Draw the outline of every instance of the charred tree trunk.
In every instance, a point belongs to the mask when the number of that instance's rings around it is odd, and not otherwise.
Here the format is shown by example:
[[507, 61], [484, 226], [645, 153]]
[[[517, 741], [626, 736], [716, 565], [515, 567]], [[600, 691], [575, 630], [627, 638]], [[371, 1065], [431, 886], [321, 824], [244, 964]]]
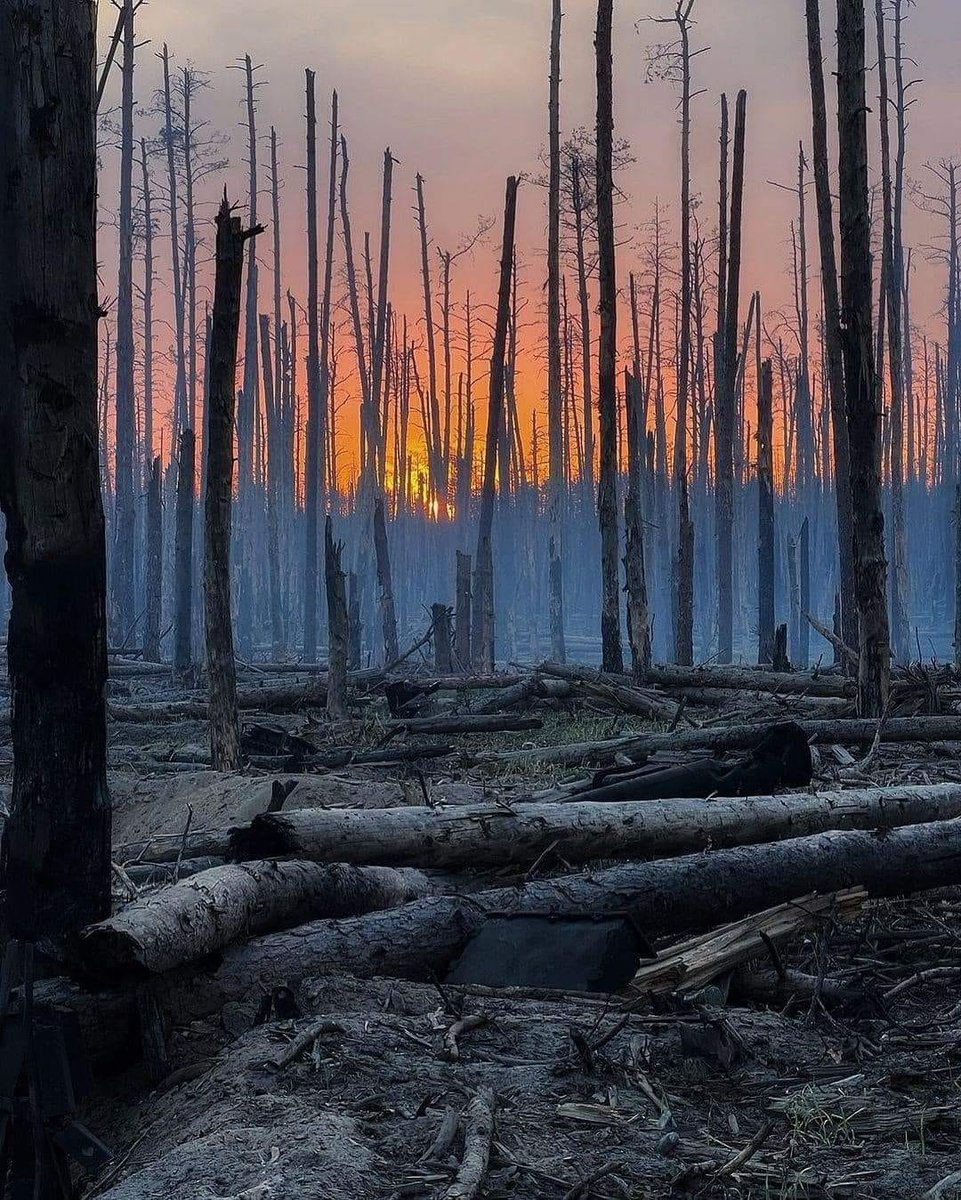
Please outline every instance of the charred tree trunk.
[[880, 492], [880, 407], [872, 337], [872, 286], [865, 71], [865, 23], [864, 0], [838, 0], [838, 50], [839, 204], [841, 255], [841, 317], [840, 334], [844, 357], [854, 539], [855, 585], [859, 619], [859, 710], [863, 716], [880, 717], [886, 710], [890, 678], [890, 654], [883, 517]]
[[320, 431], [321, 425], [320, 402], [320, 376], [318, 328], [318, 256], [315, 74], [308, 69], [306, 73], [307, 153], [307, 209], [308, 297], [307, 312], [308, 334], [307, 381], [308, 407], [306, 428], [304, 621], [303, 636], [303, 656], [306, 663], [314, 663], [317, 657], [318, 546], [320, 502]]
[[149, 662], [159, 662], [161, 658], [160, 651], [162, 608], [163, 524], [162, 503], [162, 482], [161, 461], [159, 455], [154, 458], [148, 486], [146, 517], [146, 547], [143, 658]]
[[385, 663], [395, 662], [399, 657], [399, 649], [391, 567], [385, 517], [384, 499], [379, 496], [375, 502], [373, 525], [378, 581], [380, 592], [380, 602]]
[[458, 671], [465, 672], [471, 667], [471, 556], [458, 550], [456, 556], [456, 593], [454, 650]]
[[195, 455], [195, 436], [193, 430], [185, 428], [180, 432], [179, 445], [175, 523], [174, 574], [174, 639], [173, 662], [174, 672], [181, 675], [190, 669], [192, 658], [193, 551]]
[[773, 374], [771, 360], [765, 360], [762, 366], [759, 401], [758, 450], [758, 626], [759, 636], [758, 661], [761, 665], [773, 662], [775, 627], [775, 568], [773, 440]]
[[727, 663], [733, 660], [733, 614], [734, 450], [735, 422], [738, 366], [739, 300], [745, 153], [746, 93], [742, 90], [737, 96], [728, 247], [724, 256], [727, 266], [727, 276], [719, 309], [723, 316], [723, 341], [716, 371], [715, 447], [716, 451], [716, 532], [718, 611], [718, 662]]
[[492, 537], [499, 436], [504, 417], [505, 361], [510, 308], [516, 213], [517, 179], [512, 176], [507, 180], [499, 291], [490, 372], [490, 395], [484, 471], [478, 528], [472, 622], [474, 666], [481, 672], [491, 673], [494, 668], [494, 591]]
[[564, 485], [565, 451], [562, 380], [560, 288], [560, 88], [562, 15], [561, 0], [553, 0], [550, 51], [549, 119], [548, 330], [548, 443], [549, 465], [548, 490], [548, 594], [551, 657], [558, 662], [565, 661], [563, 574], [562, 544], [563, 540], [562, 506]]
[[204, 586], [206, 653], [209, 694], [211, 759], [214, 770], [229, 771], [241, 767], [231, 604], [230, 545], [234, 449], [235, 389], [244, 251], [245, 244], [258, 230], [243, 231], [239, 217], [233, 216], [225, 194], [217, 218], [216, 273], [211, 338], [209, 352], [207, 411]]
[[267, 510], [267, 547], [269, 598], [273, 655], [276, 661], [281, 661], [286, 651], [283, 616], [284, 606], [282, 591], [280, 552], [280, 527], [282, 454], [280, 432], [280, 416], [271, 363], [270, 319], [265, 313], [259, 317], [261, 344], [261, 354], [267, 430], [266, 494]]
[[806, 16], [813, 127], [813, 169], [816, 193], [824, 314], [824, 333], [831, 413], [837, 519], [843, 639], [851, 647], [857, 643], [858, 629], [854, 576], [854, 532], [852, 506], [849, 439], [845, 403], [845, 364], [841, 336], [840, 303], [828, 155], [827, 116], [820, 21], [820, 0], [806, 0]]
[[619, 605], [619, 542], [617, 490], [618, 458], [616, 302], [617, 296], [613, 199], [613, 76], [612, 43], [613, 0], [599, 0], [596, 26], [597, 142], [596, 198], [599, 263], [599, 310], [600, 318], [598, 399], [600, 430], [600, 452], [598, 516], [601, 539], [601, 576], [602, 594], [601, 623], [603, 668], [616, 673], [623, 670]]
[[328, 617], [328, 655], [327, 714], [331, 720], [344, 719], [347, 713], [348, 644], [349, 640], [348, 617], [345, 576], [341, 563], [343, 545], [334, 541], [331, 517], [327, 516], [325, 523], [325, 574]]
[[136, 529], [135, 486], [135, 451], [137, 436], [134, 371], [133, 279], [133, 202], [132, 189], [134, 146], [133, 132], [135, 43], [134, 18], [135, 0], [122, 0], [123, 37], [122, 68], [120, 185], [118, 222], [119, 238], [119, 275], [117, 301], [116, 355], [115, 519], [111, 571], [117, 644], [126, 645], [134, 635], [136, 622], [135, 587], [135, 535]]
[[434, 652], [434, 665], [435, 673], [439, 676], [448, 676], [453, 672], [452, 655], [452, 644], [451, 611], [445, 603], [433, 603], [432, 608], [432, 621]]
[[95, 37], [93, 5], [40, 1], [7, 13], [0, 45], [0, 176], [6, 181], [0, 199], [0, 244], [4, 268], [0, 278], [0, 430], [0, 502], [6, 521], [6, 566], [13, 596], [8, 639], [14, 769], [11, 810], [2, 836], [9, 934], [30, 941], [71, 933], [110, 911], [110, 807], [106, 781], [105, 683], [107, 674], [105, 533], [98, 464], [97, 362], [96, 155], [94, 136]]

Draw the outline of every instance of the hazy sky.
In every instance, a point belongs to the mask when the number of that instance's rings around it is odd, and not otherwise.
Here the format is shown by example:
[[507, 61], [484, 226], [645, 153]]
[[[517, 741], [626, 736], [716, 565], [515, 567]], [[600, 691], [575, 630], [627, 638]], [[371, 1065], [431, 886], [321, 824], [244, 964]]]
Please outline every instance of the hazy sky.
[[[396, 158], [393, 272], [396, 299], [414, 315], [418, 249], [411, 205], [414, 173], [425, 175], [430, 229], [437, 246], [452, 245], [483, 214], [499, 217], [508, 173], [536, 172], [545, 137], [550, 0], [259, 0], [148, 0], [138, 13], [138, 36], [150, 42], [139, 50], [138, 103], [148, 105], [159, 75], [154, 53], [165, 39], [178, 64], [190, 61], [210, 73], [212, 86], [199, 103], [205, 117], [232, 137], [230, 180], [238, 199], [245, 198], [240, 98], [242, 75], [227, 68], [247, 51], [262, 65], [259, 120], [264, 136], [274, 123], [281, 139], [288, 244], [300, 248], [304, 226], [303, 173], [303, 67], [316, 69], [322, 138], [330, 89], [338, 88], [342, 123], [350, 143], [355, 238], [376, 228], [383, 147], [390, 145]], [[799, 138], [810, 142], [803, 0], [698, 0], [694, 46], [708, 48], [696, 61], [694, 159], [704, 233], [709, 237], [716, 223], [718, 93], [747, 87], [749, 94], [744, 288], [763, 288], [767, 308], [787, 303], [793, 199], [767, 183], [794, 181]], [[678, 135], [675, 90], [665, 82], [644, 83], [646, 46], [670, 38], [672, 30], [644, 19], [669, 14], [673, 0], [617, 0], [615, 40], [616, 134], [629, 140], [637, 162], [620, 179], [631, 203], [618, 211], [626, 239], [641, 228], [658, 196], [676, 229]], [[919, 84], [910, 122], [909, 174], [922, 180], [924, 161], [961, 152], [961, 86], [956, 51], [961, 42], [961, 4], [956, 0], [918, 0], [904, 27]], [[563, 30], [562, 127], [566, 131], [594, 120], [593, 0], [567, 0]], [[543, 192], [530, 185], [520, 193], [520, 246], [529, 286], [540, 284], [545, 208]], [[941, 276], [925, 265], [918, 280], [914, 320], [935, 319]], [[487, 300], [494, 291], [495, 237], [463, 275]], [[909, 205], [908, 240], [919, 247], [932, 237], [932, 222]], [[103, 210], [114, 207], [116, 173], [108, 151], [102, 185]], [[625, 244], [619, 259], [620, 279], [643, 262], [642, 251]], [[827, 54], [833, 54], [834, 4], [822, 4]], [[301, 255], [291, 253], [284, 262], [294, 288], [302, 287]], [[101, 43], [108, 39], [113, 10], [103, 5]], [[104, 258], [105, 291], [113, 292], [109, 250]], [[156, 132], [158, 121], [145, 115], [137, 134]], [[108, 90], [108, 103], [119, 97], [118, 73]], [[268, 238], [260, 254], [269, 263]]]

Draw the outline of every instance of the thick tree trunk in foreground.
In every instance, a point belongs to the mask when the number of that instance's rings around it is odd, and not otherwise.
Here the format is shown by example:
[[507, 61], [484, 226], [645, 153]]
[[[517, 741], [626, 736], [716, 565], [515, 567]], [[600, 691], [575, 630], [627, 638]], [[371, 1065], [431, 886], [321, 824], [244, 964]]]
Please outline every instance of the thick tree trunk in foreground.
[[84, 966], [93, 976], [116, 981], [116, 977], [160, 973], [213, 954], [239, 938], [326, 917], [337, 918], [398, 906], [430, 894], [430, 884], [419, 872], [377, 867], [323, 866], [310, 862], [259, 862], [213, 868], [131, 903], [118, 914], [84, 930], [80, 955]]
[[10, 935], [32, 941], [69, 932], [110, 912], [110, 809], [107, 791], [104, 691], [107, 671], [105, 613], [105, 536], [97, 453], [97, 370], [96, 157], [94, 141], [95, 34], [92, 5], [39, 0], [21, 11], [5, 13], [0, 48], [0, 258], [0, 439], [0, 501], [6, 520], [6, 565], [13, 595], [8, 637], [14, 763], [12, 803], [3, 838]]
[[209, 690], [211, 760], [215, 770], [237, 770], [241, 763], [231, 603], [230, 548], [234, 445], [235, 390], [244, 249], [247, 240], [259, 230], [243, 231], [239, 217], [233, 217], [225, 194], [217, 217], [216, 276], [208, 370], [204, 585], [206, 656]]
[[961, 785], [947, 784], [710, 800], [680, 799], [597, 803], [587, 799], [564, 803], [527, 803], [509, 807], [490, 804], [443, 808], [409, 807], [385, 810], [291, 810], [257, 816], [249, 828], [233, 832], [231, 847], [238, 856], [261, 858], [283, 855], [311, 861], [444, 868], [532, 863], [552, 845], [565, 862], [612, 858], [654, 859], [712, 849], [802, 837], [832, 829], [884, 829], [961, 817]]
[[511, 297], [511, 288], [518, 180], [512, 176], [507, 180], [498, 302], [491, 360], [488, 423], [477, 541], [472, 627], [473, 665], [480, 672], [493, 672], [495, 651], [493, 558], [492, 537], [499, 437], [503, 421], [505, 382], [505, 361]]
[[816, 891], [827, 892], [862, 884], [874, 896], [894, 895], [954, 884], [961, 869], [961, 819], [889, 830], [883, 838], [875, 832], [829, 832], [772, 844], [728, 849], [641, 864], [630, 863], [600, 871], [473, 894], [468, 904], [458, 897], [427, 898], [391, 912], [340, 921], [319, 921], [285, 933], [272, 934], [232, 948], [213, 975], [169, 993], [170, 1002], [215, 1008], [229, 998], [258, 996], [260, 977], [291, 980], [345, 972], [361, 976], [377, 974], [423, 977], [442, 972], [484, 922], [486, 911], [550, 912], [577, 909], [597, 912], [629, 910], [648, 936], [705, 929]]
[[617, 297], [615, 250], [613, 162], [613, 79], [612, 46], [613, 0], [599, 0], [595, 41], [596, 55], [597, 111], [596, 145], [597, 153], [596, 186], [600, 328], [598, 370], [599, 375], [598, 398], [600, 437], [598, 512], [601, 542], [601, 625], [603, 666], [606, 671], [622, 671], [623, 665], [620, 631], [619, 545], [617, 488], [618, 456], [616, 303]]
[[887, 602], [884, 522], [881, 502], [880, 405], [873, 341], [871, 229], [868, 177], [867, 112], [865, 80], [865, 23], [864, 0], [838, 0], [838, 50], [839, 208], [841, 259], [841, 339], [844, 357], [854, 539], [855, 588], [859, 617], [859, 710], [864, 717], [879, 717], [885, 712], [890, 684], [890, 649]]
[[454, 652], [458, 671], [465, 672], [471, 667], [471, 556], [458, 550], [456, 556], [456, 582]]

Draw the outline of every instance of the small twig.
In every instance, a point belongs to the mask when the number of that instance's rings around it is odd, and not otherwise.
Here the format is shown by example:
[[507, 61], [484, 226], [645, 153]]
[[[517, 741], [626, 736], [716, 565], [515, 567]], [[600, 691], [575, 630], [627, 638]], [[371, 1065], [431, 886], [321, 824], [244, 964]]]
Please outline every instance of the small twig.
[[318, 1038], [325, 1034], [338, 1033], [345, 1033], [344, 1027], [337, 1022], [327, 1019], [321, 1019], [313, 1023], [305, 1030], [294, 1038], [277, 1058], [272, 1061], [272, 1066], [278, 1070], [282, 1070], [293, 1062], [306, 1050], [311, 1047]]
[[187, 803], [187, 819], [182, 836], [175, 867], [174, 876], [174, 883], [179, 882], [181, 868], [184, 856], [193, 816], [193, 810], [192, 805]]
[[576, 1184], [565, 1193], [562, 1200], [585, 1200], [591, 1187], [598, 1182], [622, 1168], [624, 1164], [621, 1160], [616, 1160], [601, 1167]]

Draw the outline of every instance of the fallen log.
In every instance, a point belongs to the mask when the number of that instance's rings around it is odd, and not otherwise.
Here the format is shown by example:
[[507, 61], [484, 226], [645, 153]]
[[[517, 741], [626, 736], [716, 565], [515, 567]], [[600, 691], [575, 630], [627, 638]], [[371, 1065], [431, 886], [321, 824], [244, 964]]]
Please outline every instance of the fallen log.
[[669, 689], [673, 687], [721, 687], [731, 689], [787, 695], [829, 696], [851, 698], [856, 692], [855, 683], [841, 675], [801, 672], [777, 672], [731, 666], [710, 666], [691, 668], [670, 665], [652, 667], [645, 674], [645, 681]]
[[432, 887], [421, 873], [373, 867], [325, 866], [304, 862], [259, 862], [213, 868], [134, 902], [115, 915], [82, 931], [79, 947], [81, 963], [89, 974], [102, 980], [161, 973], [213, 954], [243, 935], [297, 925], [320, 916], [343, 917], [401, 905], [428, 894]]
[[386, 809], [303, 809], [261, 814], [245, 827], [230, 831], [230, 855], [236, 859], [285, 856], [320, 862], [369, 863], [444, 868], [532, 863], [552, 845], [568, 863], [601, 858], [666, 858], [705, 849], [754, 844], [801, 837], [833, 829], [888, 829], [961, 817], [961, 784], [874, 788], [717, 800], [659, 800], [611, 803], [563, 802]]
[[674, 722], [678, 712], [678, 705], [673, 701], [637, 687], [628, 676], [606, 673], [593, 668], [578, 665], [549, 662], [540, 667], [543, 674], [570, 682], [583, 694], [605, 702], [625, 712], [632, 713], [667, 723]]
[[[535, 760], [566, 765], [610, 761], [617, 755], [637, 758], [663, 751], [720, 751], [746, 749], [755, 744], [770, 722], [757, 722], [740, 725], [681, 730], [670, 733], [651, 733], [633, 734], [602, 741], [524, 748], [518, 750], [477, 752], [473, 757], [476, 763]], [[891, 718], [882, 724], [880, 743], [961, 741], [961, 715]], [[811, 744], [833, 744], [870, 745], [878, 734], [877, 720], [839, 718], [823, 720], [798, 720], [798, 724]]]
[[873, 896], [897, 895], [955, 884], [961, 879], [961, 819], [891, 829], [882, 836], [867, 832], [832, 831], [776, 843], [727, 849], [641, 864], [630, 863], [599, 871], [473, 894], [468, 898], [445, 896], [425, 898], [392, 911], [337, 921], [323, 920], [233, 946], [213, 973], [180, 990], [172, 983], [168, 1003], [189, 1012], [204, 1004], [210, 1012], [229, 999], [258, 996], [265, 986], [342, 972], [363, 977], [378, 975], [425, 978], [444, 971], [483, 923], [487, 912], [630, 911], [648, 937], [671, 933], [695, 932], [763, 910], [812, 891], [830, 892], [861, 885]]
[[388, 730], [418, 734], [469, 734], [528, 731], [543, 728], [543, 723], [539, 718], [512, 716], [497, 714], [452, 714], [425, 717], [403, 718], [384, 722]]

